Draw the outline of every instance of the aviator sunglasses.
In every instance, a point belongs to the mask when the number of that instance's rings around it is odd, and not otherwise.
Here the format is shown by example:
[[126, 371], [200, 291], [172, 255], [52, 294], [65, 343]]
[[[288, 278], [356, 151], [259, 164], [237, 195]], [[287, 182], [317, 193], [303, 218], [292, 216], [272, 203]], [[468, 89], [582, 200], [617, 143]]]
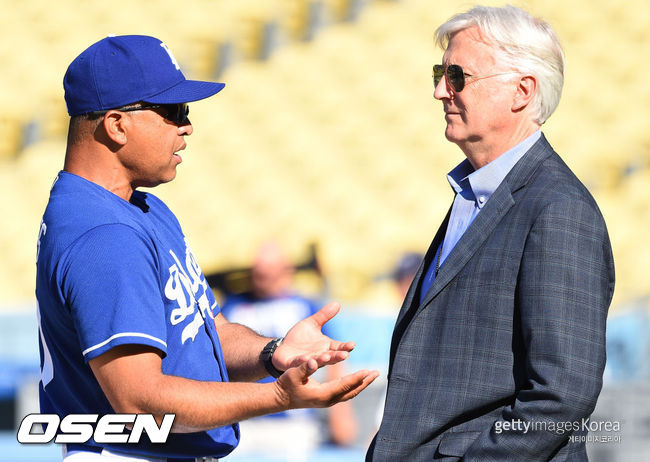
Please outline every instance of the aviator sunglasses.
[[472, 81], [489, 78], [492, 77], [512, 73], [515, 71], [504, 72], [481, 76], [474, 76], [464, 72], [461, 66], [454, 64], [450, 64], [446, 68], [442, 65], [433, 65], [433, 73], [432, 73], [434, 84], [434, 88], [437, 87], [444, 74], [446, 77], [447, 81], [455, 92], [461, 92], [464, 88], [466, 84], [466, 78], [472, 78]]
[[[162, 117], [171, 122], [177, 125], [184, 125], [189, 123], [188, 114], [189, 116], [189, 105], [185, 103], [171, 104], [154, 104], [142, 103], [135, 106], [126, 106], [114, 109], [121, 112], [130, 112], [143, 110], [162, 109]], [[99, 111], [90, 114], [98, 115], [106, 113], [108, 111]]]

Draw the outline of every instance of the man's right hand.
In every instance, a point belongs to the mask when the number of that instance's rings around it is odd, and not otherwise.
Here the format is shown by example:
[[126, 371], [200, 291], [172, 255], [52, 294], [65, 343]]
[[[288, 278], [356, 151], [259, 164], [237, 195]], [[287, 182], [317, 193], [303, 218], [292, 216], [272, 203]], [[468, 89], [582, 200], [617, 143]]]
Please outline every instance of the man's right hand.
[[316, 359], [311, 359], [296, 367], [290, 368], [274, 383], [278, 398], [283, 405], [290, 409], [297, 408], [313, 408], [328, 407], [340, 402], [349, 400], [357, 395], [375, 380], [380, 375], [378, 371], [361, 370], [328, 382], [320, 383], [311, 377], [323, 364], [319, 364]]

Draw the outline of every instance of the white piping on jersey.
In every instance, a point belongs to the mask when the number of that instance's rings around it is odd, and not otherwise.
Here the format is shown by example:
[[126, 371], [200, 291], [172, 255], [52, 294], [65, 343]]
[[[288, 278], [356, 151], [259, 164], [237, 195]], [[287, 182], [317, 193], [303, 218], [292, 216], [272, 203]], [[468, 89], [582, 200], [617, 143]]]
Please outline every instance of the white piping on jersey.
[[147, 334], [134, 332], [126, 332], [113, 335], [104, 341], [100, 343], [90, 347], [83, 351], [82, 354], [84, 356], [88, 353], [102, 347], [107, 344], [113, 340], [117, 338], [124, 337], [131, 337], [129, 336], [146, 338], [157, 342], [161, 344], [167, 349], [167, 343], [157, 338]]

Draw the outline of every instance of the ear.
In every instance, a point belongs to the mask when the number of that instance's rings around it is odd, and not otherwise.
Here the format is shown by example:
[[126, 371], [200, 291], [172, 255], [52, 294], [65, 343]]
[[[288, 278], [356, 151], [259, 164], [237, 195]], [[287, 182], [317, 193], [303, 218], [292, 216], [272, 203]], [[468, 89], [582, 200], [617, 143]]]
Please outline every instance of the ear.
[[528, 75], [524, 75], [519, 80], [513, 100], [512, 111], [516, 112], [520, 111], [527, 107], [532, 101], [536, 93], [537, 82], [535, 77]]
[[125, 145], [127, 141], [127, 130], [129, 123], [128, 117], [125, 117], [123, 113], [111, 110], [106, 113], [103, 120], [103, 124], [105, 132], [109, 139], [115, 143], [121, 146]]

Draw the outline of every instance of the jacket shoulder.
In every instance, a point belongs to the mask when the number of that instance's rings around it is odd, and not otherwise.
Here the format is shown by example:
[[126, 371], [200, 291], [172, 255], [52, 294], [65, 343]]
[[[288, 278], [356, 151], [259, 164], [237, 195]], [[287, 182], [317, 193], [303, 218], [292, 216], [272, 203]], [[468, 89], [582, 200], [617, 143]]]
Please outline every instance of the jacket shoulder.
[[531, 206], [536, 215], [544, 209], [553, 204], [565, 203], [567, 204], [574, 203], [593, 210], [598, 216], [602, 215], [594, 198], [588, 189], [554, 150], [549, 155], [542, 159], [532, 173], [524, 187], [519, 191], [522, 195], [521, 199]]

